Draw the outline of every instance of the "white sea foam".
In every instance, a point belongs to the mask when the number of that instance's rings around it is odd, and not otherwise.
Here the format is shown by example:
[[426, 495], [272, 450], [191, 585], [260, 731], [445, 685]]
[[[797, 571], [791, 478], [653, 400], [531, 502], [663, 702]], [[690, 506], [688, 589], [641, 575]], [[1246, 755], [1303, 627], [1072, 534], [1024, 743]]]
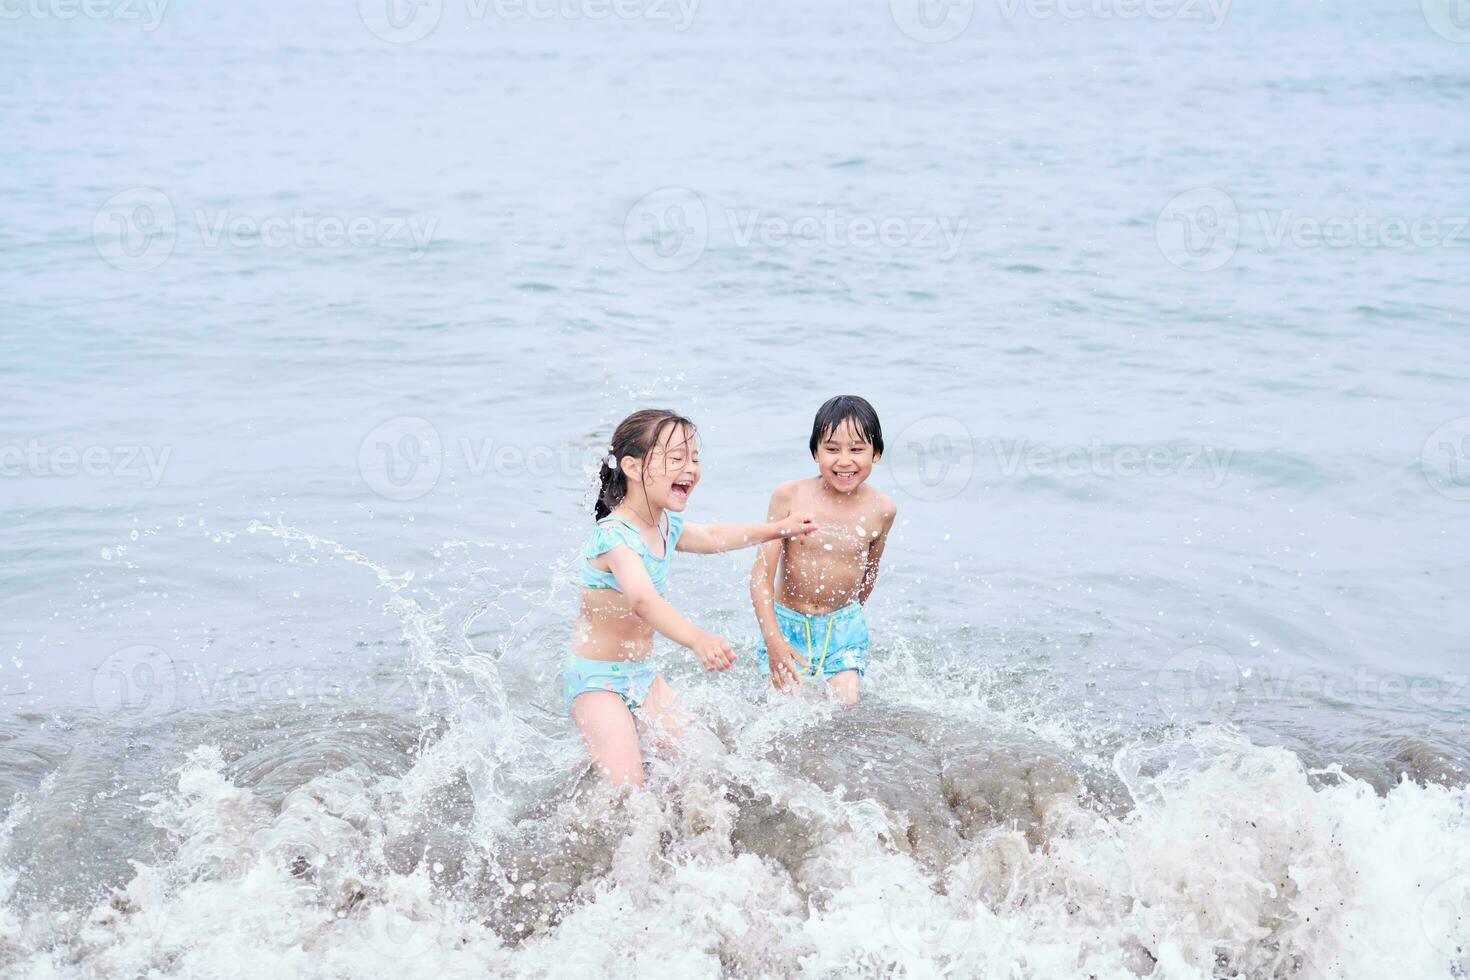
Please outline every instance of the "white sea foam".
[[[133, 880], [91, 911], [69, 942], [52, 949], [37, 942], [54, 930], [34, 914], [0, 918], [13, 969], [23, 976], [328, 977], [591, 976], [866, 975], [897, 967], [909, 976], [1100, 977], [1436, 977], [1470, 969], [1463, 913], [1470, 895], [1470, 792], [1405, 782], [1381, 796], [1352, 778], [1313, 778], [1290, 751], [1253, 745], [1234, 732], [1207, 729], [1169, 742], [1123, 749], [1115, 760], [1134, 805], [1115, 813], [1073, 793], [1041, 800], [1044, 829], [1034, 844], [1014, 821], [968, 832], [943, 860], [915, 845], [911, 831], [924, 816], [849, 788], [834, 790], [807, 779], [756, 739], [655, 761], [650, 789], [617, 801], [587, 785], [525, 821], [544, 830], [528, 837], [469, 836], [449, 874], [423, 833], [406, 863], [394, 858], [395, 837], [443, 817], [423, 810], [422, 774], [369, 784], [348, 770], [317, 777], [273, 807], [230, 780], [219, 751], [201, 747], [177, 773], [174, 788], [154, 801], [151, 820], [172, 841], [165, 862], [136, 865]], [[740, 822], [755, 815], [769, 820], [755, 829]]]

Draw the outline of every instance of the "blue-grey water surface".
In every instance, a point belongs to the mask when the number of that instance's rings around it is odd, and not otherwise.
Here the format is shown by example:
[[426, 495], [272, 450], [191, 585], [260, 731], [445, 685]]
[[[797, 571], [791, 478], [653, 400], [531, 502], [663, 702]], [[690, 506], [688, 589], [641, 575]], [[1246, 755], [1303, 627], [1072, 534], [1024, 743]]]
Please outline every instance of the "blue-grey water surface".
[[[0, 24], [0, 254], [0, 790], [0, 961], [21, 976], [368, 976], [388, 954], [402, 975], [718, 974], [1086, 976], [1453, 976], [1467, 968], [1470, 591], [1470, 37], [1448, 2], [1171, 2], [955, 3], [479, 3], [262, 5], [26, 2]], [[558, 694], [595, 464], [618, 418], [643, 404], [676, 407], [700, 424], [704, 466], [691, 520], [757, 520], [775, 483], [814, 472], [805, 442], [816, 406], [849, 391], [877, 405], [888, 445], [873, 479], [901, 508], [870, 611], [876, 644], [862, 708], [766, 703], [754, 668], [747, 554], [678, 560], [671, 598], [698, 623], [730, 637], [742, 659], [728, 676], [706, 675], [673, 646], [657, 656], [720, 743], [655, 770], [655, 793], [601, 813]], [[630, 928], [650, 938], [624, 947], [593, 938]]]

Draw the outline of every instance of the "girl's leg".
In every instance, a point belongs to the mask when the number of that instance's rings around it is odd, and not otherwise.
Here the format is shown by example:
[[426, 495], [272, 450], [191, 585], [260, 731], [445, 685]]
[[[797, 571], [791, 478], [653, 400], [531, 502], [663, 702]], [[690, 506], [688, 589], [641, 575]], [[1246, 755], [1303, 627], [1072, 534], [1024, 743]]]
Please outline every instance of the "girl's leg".
[[644, 774], [636, 727], [631, 713], [619, 695], [609, 691], [593, 691], [580, 694], [572, 701], [571, 713], [578, 726], [599, 775], [612, 784], [644, 785]]
[[857, 670], [844, 670], [834, 675], [828, 679], [828, 683], [835, 697], [844, 704], [856, 704], [859, 699], [859, 687], [860, 677]]

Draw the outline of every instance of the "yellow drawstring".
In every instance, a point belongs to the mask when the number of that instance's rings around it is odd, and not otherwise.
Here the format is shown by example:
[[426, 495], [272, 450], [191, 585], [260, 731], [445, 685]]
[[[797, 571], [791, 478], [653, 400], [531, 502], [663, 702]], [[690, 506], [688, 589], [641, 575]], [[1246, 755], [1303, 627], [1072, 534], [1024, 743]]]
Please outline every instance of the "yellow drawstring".
[[806, 632], [808, 665], [812, 672], [810, 676], [814, 678], [821, 676], [830, 643], [835, 616], [829, 616], [827, 630], [820, 660], [816, 665], [811, 664], [812, 656], [812, 638], [810, 626], [810, 617], [803, 615], [803, 622]]

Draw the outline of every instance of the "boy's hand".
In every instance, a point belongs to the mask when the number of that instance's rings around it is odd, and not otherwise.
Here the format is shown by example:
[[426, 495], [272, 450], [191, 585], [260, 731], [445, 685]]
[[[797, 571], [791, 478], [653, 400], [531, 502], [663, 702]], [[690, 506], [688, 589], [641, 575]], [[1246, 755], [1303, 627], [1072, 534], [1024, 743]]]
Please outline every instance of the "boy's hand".
[[780, 521], [777, 526], [782, 538], [810, 534], [819, 530], [819, 526], [810, 512], [797, 512]]
[[785, 691], [798, 689], [802, 682], [795, 664], [800, 663], [803, 668], [809, 668], [810, 664], [791, 644], [782, 638], [767, 642], [767, 655], [773, 684], [778, 690]]
[[734, 664], [735, 656], [728, 642], [724, 639], [709, 633], [703, 633], [688, 647], [702, 663], [705, 668], [712, 671], [724, 671]]

